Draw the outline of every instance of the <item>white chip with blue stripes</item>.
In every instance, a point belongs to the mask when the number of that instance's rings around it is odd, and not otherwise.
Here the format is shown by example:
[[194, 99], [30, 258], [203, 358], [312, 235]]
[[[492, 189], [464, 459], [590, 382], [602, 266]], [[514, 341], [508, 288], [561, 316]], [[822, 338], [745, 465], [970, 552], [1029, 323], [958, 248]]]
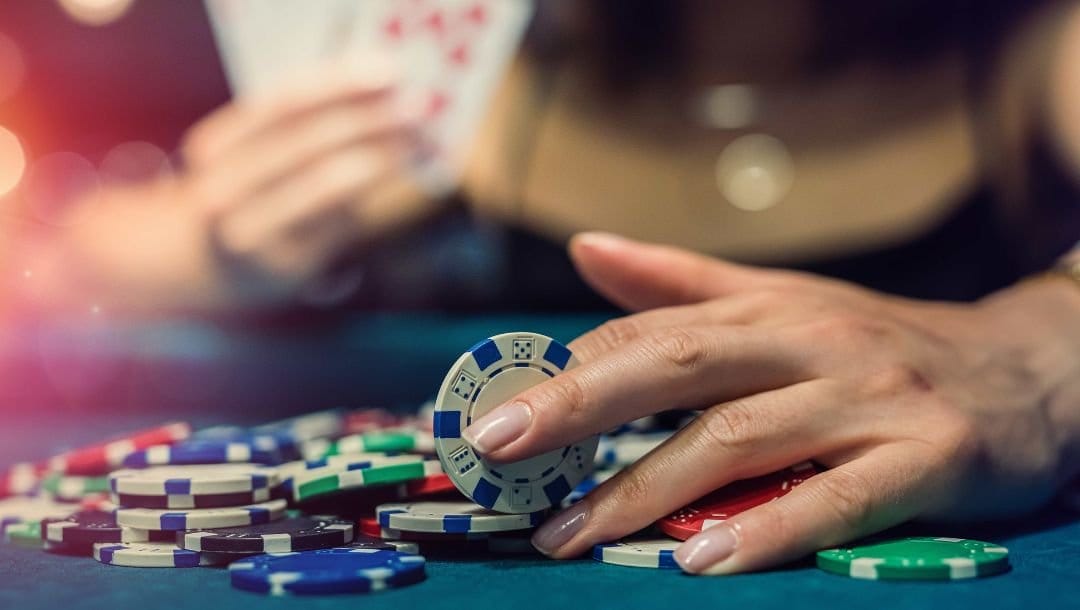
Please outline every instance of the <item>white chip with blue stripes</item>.
[[534, 513], [559, 504], [592, 470], [599, 439], [595, 436], [526, 460], [500, 465], [491, 464], [479, 457], [460, 434], [466, 427], [491, 410], [524, 391], [576, 366], [577, 362], [570, 350], [559, 342], [538, 333], [516, 332], [498, 335], [480, 342], [459, 358], [448, 373], [437, 396], [433, 424], [436, 450], [444, 469], [461, 492], [481, 506], [503, 513]]
[[640, 567], [662, 569], [680, 569], [673, 556], [674, 550], [680, 545], [681, 541], [665, 538], [656, 537], [652, 538], [644, 537], [628, 539], [613, 543], [595, 545], [592, 554], [594, 560], [608, 564], [632, 567]]
[[377, 506], [376, 513], [381, 528], [409, 532], [453, 533], [458, 534], [499, 532], [529, 529], [538, 526], [547, 515], [547, 510], [534, 513], [499, 513], [469, 502], [455, 501], [433, 501], [429, 502], [397, 503]]
[[280, 519], [284, 514], [287, 501], [280, 499], [252, 505], [226, 508], [181, 510], [161, 510], [138, 508], [121, 508], [116, 510], [116, 521], [120, 526], [143, 529], [176, 531], [195, 529], [210, 529], [264, 524]]

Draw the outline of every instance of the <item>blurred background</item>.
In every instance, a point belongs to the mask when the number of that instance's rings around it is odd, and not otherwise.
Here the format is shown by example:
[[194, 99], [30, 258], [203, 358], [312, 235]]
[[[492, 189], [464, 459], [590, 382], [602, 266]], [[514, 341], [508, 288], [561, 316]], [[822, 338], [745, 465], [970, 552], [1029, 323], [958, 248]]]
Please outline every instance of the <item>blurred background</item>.
[[[1070, 0], [980, 3], [963, 0], [762, 0], [758, 2], [611, 0], [316, 2], [263, 40], [261, 51], [291, 49], [301, 21], [331, 6], [415, 7], [423, 24], [488, 8], [497, 26], [507, 5], [527, 10], [526, 26], [478, 58], [492, 63], [490, 90], [477, 95], [475, 133], [443, 145], [463, 160], [451, 184], [432, 189], [387, 145], [353, 142], [320, 152], [345, 175], [265, 169], [256, 159], [303, 141], [304, 120], [273, 115], [281, 100], [317, 94], [336, 101], [309, 113], [311, 123], [344, 109], [363, 119], [344, 124], [346, 131], [385, 110], [345, 93], [378, 69], [289, 75], [267, 91], [245, 92], [203, 0], [0, 0], [0, 413], [90, 414], [104, 410], [142, 414], [181, 410], [286, 413], [362, 402], [416, 404], [430, 395], [452, 357], [481, 337], [519, 326], [567, 339], [618, 312], [579, 280], [564, 249], [571, 234], [596, 228], [754, 264], [799, 268], [914, 298], [973, 301], [1047, 266], [1080, 238], [1076, 183], [1080, 170], [1079, 4]], [[223, 145], [230, 128], [262, 115], [274, 129], [233, 148]], [[205, 194], [248, 178], [256, 169], [266, 174], [260, 187], [224, 205]], [[300, 227], [267, 227], [270, 202], [312, 213]], [[416, 116], [420, 136], [405, 138], [409, 160], [423, 152], [430, 116]], [[356, 158], [395, 168], [372, 188]], [[389, 79], [407, 80], [433, 67], [405, 63]], [[335, 201], [313, 194], [335, 181], [349, 187]], [[282, 237], [306, 234], [302, 248]]]

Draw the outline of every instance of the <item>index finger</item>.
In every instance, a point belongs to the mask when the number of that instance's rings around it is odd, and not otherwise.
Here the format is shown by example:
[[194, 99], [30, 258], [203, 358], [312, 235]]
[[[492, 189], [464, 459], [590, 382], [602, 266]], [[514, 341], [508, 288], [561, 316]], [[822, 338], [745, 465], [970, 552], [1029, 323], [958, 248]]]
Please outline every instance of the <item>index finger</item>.
[[664, 410], [710, 405], [812, 379], [813, 375], [807, 351], [770, 330], [747, 327], [705, 326], [688, 328], [669, 328], [646, 336], [529, 389], [475, 421], [463, 433], [464, 438], [484, 457], [494, 462], [513, 462], [549, 451], [644, 416]]

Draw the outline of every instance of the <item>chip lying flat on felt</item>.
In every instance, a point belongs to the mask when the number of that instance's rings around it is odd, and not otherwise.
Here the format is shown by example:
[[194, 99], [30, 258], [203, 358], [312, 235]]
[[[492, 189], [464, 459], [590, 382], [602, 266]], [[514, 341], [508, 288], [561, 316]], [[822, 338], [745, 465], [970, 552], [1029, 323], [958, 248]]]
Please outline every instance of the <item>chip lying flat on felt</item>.
[[962, 580], [999, 574], [1009, 570], [1008, 549], [992, 543], [958, 538], [909, 537], [901, 539], [819, 551], [816, 557], [817, 566], [824, 571], [860, 579], [879, 580]]

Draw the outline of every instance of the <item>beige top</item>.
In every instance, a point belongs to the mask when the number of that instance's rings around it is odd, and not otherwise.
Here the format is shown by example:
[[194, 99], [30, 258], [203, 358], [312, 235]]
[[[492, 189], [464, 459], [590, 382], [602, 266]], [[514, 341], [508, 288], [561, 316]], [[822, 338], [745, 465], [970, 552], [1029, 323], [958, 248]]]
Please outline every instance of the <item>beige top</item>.
[[[732, 128], [703, 121], [687, 109], [701, 104], [701, 95], [673, 102], [644, 94], [615, 102], [598, 100], [577, 68], [563, 68], [543, 82], [541, 70], [519, 59], [497, 95], [491, 113], [475, 145], [465, 180], [465, 192], [481, 214], [526, 227], [560, 241], [583, 229], [604, 229], [643, 239], [675, 244], [747, 262], [783, 263], [851, 253], [904, 241], [930, 228], [964, 199], [976, 183], [977, 163], [969, 112], [963, 87], [965, 69], [958, 57], [947, 57], [906, 74], [886, 73], [877, 68], [854, 67], [826, 82], [754, 88], [753, 119]], [[752, 211], [737, 206], [740, 192], [750, 189], [750, 201], [755, 201], [754, 149], [763, 147], [780, 162], [764, 185], [783, 196], [765, 198], [769, 207]], [[739, 151], [751, 149], [748, 165]]]

